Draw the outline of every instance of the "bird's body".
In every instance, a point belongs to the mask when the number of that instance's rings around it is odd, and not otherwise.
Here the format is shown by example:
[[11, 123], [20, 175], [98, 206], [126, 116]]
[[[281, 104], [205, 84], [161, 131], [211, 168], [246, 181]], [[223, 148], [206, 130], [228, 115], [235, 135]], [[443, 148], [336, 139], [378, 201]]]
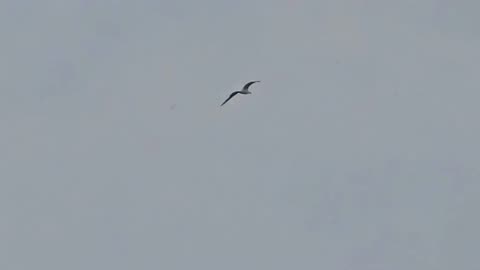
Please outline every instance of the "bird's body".
[[255, 83], [259, 82], [261, 81], [251, 81], [244, 85], [244, 86], [241, 91], [236, 91], [230, 94], [230, 96], [220, 105], [222, 106], [226, 103], [232, 98], [238, 94], [249, 95], [247, 94], [252, 94], [248, 89], [251, 85]]

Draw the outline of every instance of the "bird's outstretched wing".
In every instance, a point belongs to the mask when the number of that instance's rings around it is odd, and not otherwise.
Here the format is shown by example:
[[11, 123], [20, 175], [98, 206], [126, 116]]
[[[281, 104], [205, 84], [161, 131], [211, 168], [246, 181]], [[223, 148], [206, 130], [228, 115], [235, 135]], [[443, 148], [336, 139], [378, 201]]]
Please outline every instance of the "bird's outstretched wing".
[[232, 98], [240, 92], [238, 91], [236, 91], [230, 94], [230, 96], [220, 105], [222, 106], [226, 103]]
[[248, 90], [248, 89], [251, 85], [255, 83], [259, 82], [261, 81], [251, 81], [246, 84], [244, 86], [242, 90]]

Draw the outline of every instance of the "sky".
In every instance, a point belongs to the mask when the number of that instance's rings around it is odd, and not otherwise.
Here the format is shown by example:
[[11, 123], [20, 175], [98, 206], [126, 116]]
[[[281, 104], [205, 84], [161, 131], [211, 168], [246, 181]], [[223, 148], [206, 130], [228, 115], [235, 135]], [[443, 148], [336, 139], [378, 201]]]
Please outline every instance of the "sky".
[[[8, 0], [0, 2], [0, 189], [0, 268], [6, 270], [35, 269], [255, 269], [466, 270], [478, 268], [480, 184], [480, 127], [478, 116], [480, 54], [479, 1], [453, 0], [312, 0], [178, 1]], [[224, 98], [250, 80], [262, 80], [250, 88], [252, 95], [238, 96], [221, 108]]]

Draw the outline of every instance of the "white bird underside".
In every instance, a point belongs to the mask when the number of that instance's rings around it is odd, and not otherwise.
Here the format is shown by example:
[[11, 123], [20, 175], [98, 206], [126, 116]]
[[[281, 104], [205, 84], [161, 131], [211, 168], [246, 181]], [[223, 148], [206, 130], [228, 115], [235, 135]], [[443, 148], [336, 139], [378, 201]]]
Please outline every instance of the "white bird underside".
[[244, 85], [244, 86], [241, 91], [236, 91], [230, 94], [230, 96], [220, 105], [222, 106], [228, 102], [231, 99], [238, 94], [251, 94], [251, 93], [248, 89], [252, 84], [260, 82], [261, 81], [251, 81]]

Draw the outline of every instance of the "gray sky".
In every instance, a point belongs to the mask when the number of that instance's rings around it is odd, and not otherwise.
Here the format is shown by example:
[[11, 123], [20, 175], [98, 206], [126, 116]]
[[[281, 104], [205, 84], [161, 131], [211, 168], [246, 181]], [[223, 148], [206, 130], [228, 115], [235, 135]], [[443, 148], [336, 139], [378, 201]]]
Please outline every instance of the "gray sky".
[[[425, 270], [478, 269], [480, 182], [480, 126], [479, 122], [480, 18], [478, 1], [417, 0], [213, 1], [84, 1], [18, 1], [0, 1], [0, 187], [0, 268], [5, 270], [36, 269], [276, 269], [354, 269]], [[263, 80], [251, 88], [253, 95], [237, 97], [222, 107], [218, 107], [228, 94], [250, 80]]]

